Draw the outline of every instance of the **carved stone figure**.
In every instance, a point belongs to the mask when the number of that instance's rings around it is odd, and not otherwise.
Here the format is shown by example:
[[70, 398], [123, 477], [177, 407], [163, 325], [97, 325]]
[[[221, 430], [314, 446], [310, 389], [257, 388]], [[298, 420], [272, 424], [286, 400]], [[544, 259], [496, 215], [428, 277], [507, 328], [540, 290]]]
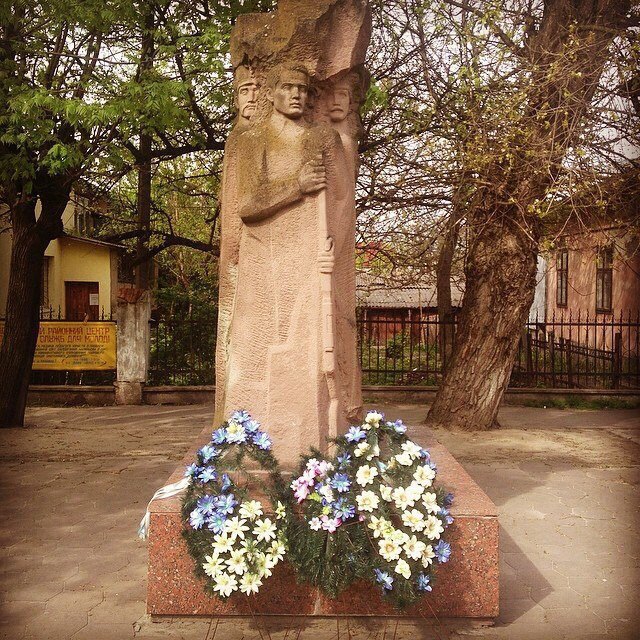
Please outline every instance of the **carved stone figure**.
[[[327, 438], [335, 437], [361, 416], [360, 374], [356, 354], [355, 298], [355, 218], [354, 189], [359, 126], [358, 107], [366, 80], [361, 68], [370, 31], [370, 14], [365, 0], [281, 0], [277, 13], [241, 15], [232, 33], [231, 57], [235, 72], [238, 120], [226, 146], [223, 176], [220, 275], [220, 312], [216, 361], [216, 423], [224, 419], [233, 410], [243, 408], [250, 412], [275, 439], [274, 451], [285, 468], [297, 465], [299, 454], [310, 446], [326, 449]], [[330, 91], [334, 92], [332, 109], [325, 107]]]
[[234, 73], [234, 103], [238, 113], [235, 125], [226, 142], [224, 154], [221, 195], [220, 231], [221, 241], [220, 245], [219, 292], [216, 357], [216, 399], [215, 422], [220, 423], [225, 419], [224, 412], [228, 353], [229, 330], [237, 285], [237, 272], [242, 223], [237, 211], [236, 150], [236, 142], [238, 135], [249, 127], [250, 120], [256, 109], [259, 85], [252, 70], [245, 66], [239, 66]]

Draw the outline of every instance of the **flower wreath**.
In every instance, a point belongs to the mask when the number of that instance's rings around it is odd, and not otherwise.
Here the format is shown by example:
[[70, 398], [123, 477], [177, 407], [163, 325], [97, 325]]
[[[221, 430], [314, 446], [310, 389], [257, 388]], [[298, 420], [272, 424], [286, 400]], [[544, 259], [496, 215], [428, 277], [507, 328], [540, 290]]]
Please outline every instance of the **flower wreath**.
[[280, 475], [277, 462], [271, 451], [272, 443], [269, 437], [245, 411], [237, 411], [219, 428], [213, 432], [211, 441], [197, 452], [197, 462], [188, 467], [185, 474], [190, 480], [182, 505], [183, 518], [188, 525], [183, 532], [190, 552], [196, 561], [196, 574], [206, 579], [206, 589], [210, 594], [226, 598], [238, 590], [246, 594], [257, 593], [264, 579], [272, 574], [272, 569], [284, 556], [286, 549], [284, 534], [274, 521], [283, 518], [286, 512], [281, 502], [269, 506], [268, 511], [275, 514], [275, 518], [268, 517], [261, 502], [248, 499], [247, 489], [234, 481], [227, 471], [240, 471], [245, 455], [258, 462], [261, 468], [270, 472], [272, 487], [282, 489], [284, 483]]
[[[361, 426], [352, 426], [345, 435], [335, 439], [336, 453], [329, 461], [316, 450], [304, 457], [298, 475], [288, 487], [283, 480], [268, 436], [245, 411], [236, 411], [212, 436], [211, 442], [198, 450], [197, 461], [186, 469], [190, 481], [183, 503], [184, 534], [198, 574], [206, 579], [206, 590], [213, 595], [228, 597], [238, 590], [246, 594], [257, 593], [265, 578], [285, 554], [300, 578], [334, 597], [358, 578], [379, 585], [384, 595], [400, 608], [412, 604], [432, 588], [436, 563], [449, 561], [451, 547], [441, 536], [453, 520], [448, 510], [454, 497], [435, 485], [436, 467], [427, 450], [408, 439], [403, 421], [386, 422], [381, 413], [369, 412]], [[262, 503], [248, 498], [246, 489], [236, 484], [227, 471], [239, 470], [246, 455], [270, 472], [273, 519], [266, 516]]]
[[374, 411], [368, 413], [361, 426], [352, 426], [345, 435], [336, 439], [336, 455], [330, 461], [318, 460], [318, 456], [305, 458], [300, 468], [300, 475], [290, 484], [301, 510], [301, 516], [290, 533], [288, 559], [304, 578], [333, 597], [356, 579], [365, 579], [380, 586], [385, 596], [401, 608], [410, 604], [432, 589], [435, 563], [448, 561], [452, 548], [441, 536], [453, 519], [448, 510], [454, 497], [434, 485], [436, 467], [428, 451], [406, 437], [406, 427], [401, 420], [386, 422], [383, 415]]

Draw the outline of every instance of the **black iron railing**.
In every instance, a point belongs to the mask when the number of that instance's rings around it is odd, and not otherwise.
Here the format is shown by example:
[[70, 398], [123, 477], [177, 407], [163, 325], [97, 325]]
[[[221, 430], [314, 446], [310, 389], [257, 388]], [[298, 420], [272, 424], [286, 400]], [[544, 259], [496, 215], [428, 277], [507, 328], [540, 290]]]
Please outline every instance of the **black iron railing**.
[[189, 385], [210, 385], [215, 383], [214, 357], [216, 340], [217, 320], [215, 316], [200, 316], [188, 315], [183, 317], [177, 316], [161, 317], [150, 321], [150, 363], [148, 377], [148, 384], [153, 386], [164, 385], [184, 386]]
[[[640, 315], [617, 316], [585, 315], [553, 317], [549, 320], [535, 320], [526, 324], [521, 335], [510, 383], [511, 387], [640, 389]], [[437, 386], [441, 380], [456, 331], [456, 322], [442, 323], [434, 315], [424, 319], [402, 319], [358, 318], [359, 353], [364, 385], [411, 385]]]

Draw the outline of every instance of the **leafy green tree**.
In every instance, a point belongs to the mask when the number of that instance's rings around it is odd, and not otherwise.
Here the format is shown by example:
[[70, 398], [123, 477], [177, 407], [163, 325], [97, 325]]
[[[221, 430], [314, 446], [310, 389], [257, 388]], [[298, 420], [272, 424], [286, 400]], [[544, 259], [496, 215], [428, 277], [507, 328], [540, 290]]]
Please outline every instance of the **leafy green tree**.
[[[0, 7], [0, 196], [12, 229], [12, 255], [4, 337], [0, 351], [0, 425], [22, 425], [30, 372], [38, 333], [40, 274], [46, 245], [63, 232], [61, 218], [74, 182], [80, 178], [109, 175], [114, 183], [141, 164], [169, 160], [206, 149], [221, 151], [228, 126], [228, 79], [225, 72], [229, 31], [237, 13], [268, 9], [272, 3], [235, 1], [210, 7], [209, 2], [108, 0], [71, 3], [60, 0], [37, 2], [15, 0]], [[153, 65], [148, 64], [148, 43], [153, 42]]]

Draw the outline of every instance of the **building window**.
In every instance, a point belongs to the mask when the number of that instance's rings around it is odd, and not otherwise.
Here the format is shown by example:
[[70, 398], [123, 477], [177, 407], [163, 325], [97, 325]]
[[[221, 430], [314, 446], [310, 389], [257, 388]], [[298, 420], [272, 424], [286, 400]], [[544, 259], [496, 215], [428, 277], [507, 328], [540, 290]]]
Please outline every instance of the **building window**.
[[41, 275], [40, 298], [40, 307], [49, 307], [49, 268], [51, 257], [45, 256], [43, 260], [42, 267]]
[[568, 285], [568, 249], [562, 249], [557, 252], [556, 261], [557, 284], [556, 297], [557, 306], [565, 307], [567, 305]]
[[613, 247], [605, 247], [598, 250], [596, 261], [596, 312], [610, 312], [612, 309], [612, 285], [613, 263]]

